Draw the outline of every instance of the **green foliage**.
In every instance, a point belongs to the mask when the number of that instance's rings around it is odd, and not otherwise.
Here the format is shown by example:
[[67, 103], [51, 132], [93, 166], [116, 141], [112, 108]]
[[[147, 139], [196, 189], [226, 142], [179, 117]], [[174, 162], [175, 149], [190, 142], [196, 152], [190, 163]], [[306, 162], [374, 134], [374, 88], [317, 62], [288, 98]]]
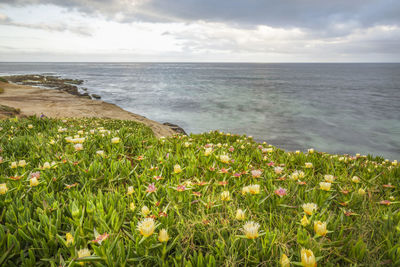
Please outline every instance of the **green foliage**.
[[8, 83], [8, 82], [4, 77], [0, 77], [0, 82], [3, 82]]
[[[188, 137], [179, 135], [168, 138], [156, 139], [149, 128], [135, 122], [103, 119], [74, 119], [60, 120], [32, 117], [24, 119], [2, 120], [0, 135], [0, 266], [79, 266], [79, 263], [98, 266], [277, 266], [282, 253], [286, 254], [295, 265], [301, 262], [301, 248], [311, 249], [320, 266], [340, 266], [351, 265], [366, 266], [386, 264], [400, 265], [400, 245], [399, 180], [400, 168], [394, 163], [369, 156], [352, 157], [331, 155], [323, 153], [288, 153], [267, 144], [258, 144], [249, 137], [213, 132]], [[142, 236], [137, 226], [146, 216], [155, 220], [155, 232], [148, 237]], [[242, 228], [247, 220], [260, 224], [256, 239], [248, 239]], [[300, 222], [305, 214], [302, 208], [303, 203], [315, 203], [318, 207], [308, 219], [310, 224], [303, 226]], [[314, 229], [315, 221], [326, 222], [328, 233], [324, 236], [317, 235]], [[335, 177], [329, 191], [320, 190], [320, 185], [329, 173]], [[167, 229], [170, 239], [162, 244], [157, 237], [161, 229]], [[238, 208], [245, 211], [245, 221], [235, 219]], [[250, 185], [260, 185], [259, 192], [242, 190]], [[220, 194], [229, 191], [229, 201], [223, 201]], [[149, 207], [149, 214], [143, 214], [142, 206]], [[176, 164], [181, 166], [182, 172], [173, 171]], [[220, 155], [228, 155], [229, 159], [224, 163]], [[292, 175], [296, 171], [304, 173], [304, 177]], [[83, 255], [83, 249], [88, 249], [91, 256]], [[312, 168], [306, 168], [305, 162], [312, 163]], [[359, 182], [352, 180], [353, 175], [359, 177]], [[208, 146], [210, 155], [204, 154]]]

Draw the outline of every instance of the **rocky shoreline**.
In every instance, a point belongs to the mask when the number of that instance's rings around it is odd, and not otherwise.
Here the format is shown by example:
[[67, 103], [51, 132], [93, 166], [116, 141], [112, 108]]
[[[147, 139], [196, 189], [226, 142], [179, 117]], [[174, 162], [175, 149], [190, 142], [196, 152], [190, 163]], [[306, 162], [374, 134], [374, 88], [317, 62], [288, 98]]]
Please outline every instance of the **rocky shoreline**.
[[[80, 89], [86, 91], [87, 89], [83, 87], [77, 87], [84, 83], [84, 80], [70, 79], [65, 79], [58, 76], [42, 75], [30, 74], [28, 75], [18, 75], [6, 76], [0, 77], [0, 81], [4, 82], [7, 81], [17, 85], [39, 87], [37, 88], [53, 89], [86, 99], [92, 99], [98, 100], [102, 97], [96, 94], [82, 93], [78, 90]], [[167, 122], [161, 124], [169, 128], [175, 133], [187, 135], [183, 128], [175, 124]], [[7, 108], [7, 112], [2, 112], [8, 114], [9, 110]]]
[[[11, 82], [21, 85], [37, 86], [42, 87], [54, 89], [66, 92], [70, 94], [91, 99], [100, 99], [101, 97], [96, 94], [83, 93], [79, 92], [78, 85], [82, 85], [84, 81], [75, 79], [65, 79], [58, 76], [53, 76], [37, 75], [31, 74], [33, 75], [22, 75], [4, 76], [3, 78]], [[80, 88], [86, 92], [86, 88]]]

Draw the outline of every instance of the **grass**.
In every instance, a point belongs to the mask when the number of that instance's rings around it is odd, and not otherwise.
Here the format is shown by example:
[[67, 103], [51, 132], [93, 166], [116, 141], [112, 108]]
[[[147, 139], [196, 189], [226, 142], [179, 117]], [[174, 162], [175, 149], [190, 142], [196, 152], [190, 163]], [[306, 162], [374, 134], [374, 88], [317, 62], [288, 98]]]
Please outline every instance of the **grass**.
[[[400, 265], [399, 166], [380, 157], [362, 156], [340, 156], [311, 151], [307, 152], [289, 153], [267, 144], [258, 144], [249, 137], [213, 132], [203, 134], [156, 139], [149, 128], [135, 122], [101, 119], [60, 120], [30, 117], [25, 119], [9, 119], [1, 122], [0, 141], [1, 146], [0, 181], [0, 265], [9, 266], [74, 266], [80, 264], [96, 266], [278, 266], [282, 258], [289, 260], [291, 265], [302, 265], [302, 249], [309, 249], [310, 267], [317, 260], [319, 266], [355, 266]], [[304, 203], [315, 203], [317, 207], [309, 216], [302, 208]], [[252, 231], [245, 226], [249, 220], [255, 223]], [[329, 184], [319, 184], [325, 180], [333, 182]], [[165, 228], [168, 234], [158, 235]]]
[[0, 77], [0, 82], [3, 82], [8, 83], [8, 82], [4, 77]]

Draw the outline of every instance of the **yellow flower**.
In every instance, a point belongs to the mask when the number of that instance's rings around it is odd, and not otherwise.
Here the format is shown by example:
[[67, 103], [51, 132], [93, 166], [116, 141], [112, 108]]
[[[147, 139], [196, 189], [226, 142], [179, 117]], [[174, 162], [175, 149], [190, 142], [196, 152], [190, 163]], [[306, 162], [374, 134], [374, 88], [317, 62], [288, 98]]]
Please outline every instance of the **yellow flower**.
[[244, 220], [245, 218], [245, 213], [242, 209], [238, 209], [236, 213], [236, 219], [239, 220]]
[[111, 139], [112, 144], [116, 144], [120, 142], [120, 138], [119, 137], [115, 137]]
[[39, 183], [39, 182], [36, 177], [32, 177], [31, 179], [30, 177], [30, 186], [33, 187], [38, 185]]
[[305, 164], [305, 168], [313, 168], [313, 164], [310, 162], [306, 162]]
[[212, 148], [210, 147], [208, 148], [206, 148], [204, 154], [204, 156], [209, 156], [212, 152]]
[[317, 205], [313, 203], [306, 203], [302, 205], [302, 207], [304, 211], [307, 215], [312, 215], [315, 210], [317, 209]]
[[308, 149], [308, 153], [311, 154], [313, 154], [315, 150], [313, 148], [309, 148], [311, 149]]
[[229, 191], [223, 191], [221, 194], [221, 200], [224, 201], [229, 201], [230, 199], [230, 195]]
[[245, 194], [250, 193], [249, 186], [246, 186], [242, 188], [242, 195], [247, 195]]
[[333, 175], [324, 175], [324, 178], [326, 182], [332, 183], [334, 180], [335, 179]]
[[127, 194], [130, 195], [134, 193], [134, 187], [133, 186], [129, 186], [127, 190]]
[[300, 222], [302, 223], [300, 224], [304, 227], [310, 224], [310, 222], [307, 217], [308, 216], [304, 215]]
[[273, 152], [273, 148], [267, 148], [267, 150], [266, 150], [268, 153], [272, 153]]
[[71, 233], [68, 232], [66, 235], [66, 242], [67, 246], [72, 245], [74, 241], [74, 239]]
[[49, 162], [45, 162], [43, 165], [43, 169], [50, 169], [51, 167], [50, 163]]
[[224, 163], [229, 163], [230, 159], [230, 157], [228, 155], [224, 154], [225, 155], [220, 155], [220, 161]]
[[282, 254], [282, 255], [280, 259], [280, 263], [281, 267], [290, 267], [290, 261], [286, 254]]
[[326, 222], [317, 221], [315, 222], [314, 223], [314, 229], [315, 233], [321, 236], [325, 236], [327, 234], [326, 223]]
[[30, 123], [28, 126], [29, 129], [32, 129], [33, 127], [32, 123], [31, 125]]
[[252, 221], [248, 221], [243, 227], [243, 231], [247, 238], [250, 239], [254, 239], [258, 237], [259, 235], [258, 230], [260, 226], [259, 224]]
[[6, 183], [2, 183], [1, 185], [0, 183], [0, 194], [6, 194], [6, 193], [8, 190]]
[[141, 210], [142, 215], [145, 216], [149, 214], [150, 212], [149, 208], [147, 206], [143, 206]]
[[[86, 247], [85, 249], [82, 249], [78, 251], [78, 258], [82, 258], [91, 256], [90, 249], [89, 251]], [[84, 262], [81, 262], [78, 264], [83, 265], [84, 265]]]
[[96, 151], [96, 154], [102, 156], [104, 156], [104, 151], [102, 150], [98, 150], [100, 151]]
[[52, 145], [56, 143], [55, 142], [52, 138], [49, 143]]
[[312, 251], [307, 249], [301, 249], [301, 262], [304, 267], [316, 267], [317, 265], [315, 257]]
[[153, 219], [151, 218], [145, 218], [145, 219], [139, 222], [138, 225], [138, 229], [140, 232], [144, 237], [148, 237], [152, 235], [154, 233], [155, 227], [155, 223]]
[[254, 195], [255, 194], [259, 194], [260, 192], [260, 185], [256, 184], [254, 185], [252, 185], [248, 186], [248, 191], [249, 193]]
[[82, 130], [80, 130], [77, 132], [79, 135], [83, 135], [84, 133], [84, 131]]
[[177, 165], [174, 165], [174, 173], [176, 173], [177, 174], [182, 172], [182, 169], [180, 165], [179, 164], [175, 164]]
[[186, 148], [190, 146], [192, 144], [189, 142], [185, 142], [184, 145]]
[[83, 149], [83, 145], [79, 143], [77, 144], [75, 144], [74, 147], [76, 151], [79, 151]]
[[358, 176], [354, 176], [353, 175], [352, 180], [354, 183], [359, 183], [360, 182], [360, 178]]
[[160, 230], [159, 234], [158, 239], [160, 242], [167, 242], [169, 240], [169, 236], [166, 229], [161, 229], [163, 230]]
[[329, 191], [331, 187], [331, 183], [327, 182], [320, 182], [320, 189], [325, 191]]
[[397, 166], [398, 163], [397, 160], [394, 160], [392, 163], [393, 166]]
[[25, 160], [21, 160], [18, 162], [18, 166], [21, 167], [25, 167], [26, 165], [26, 161]]
[[130, 208], [133, 212], [134, 211], [136, 207], [135, 206], [134, 202], [131, 202], [130, 204]]
[[300, 150], [296, 150], [295, 152], [297, 155], [300, 154]]
[[361, 187], [358, 191], [358, 194], [362, 196], [364, 196], [366, 193], [366, 191], [362, 188]]
[[17, 162], [13, 162], [12, 161], [11, 166], [12, 169], [17, 168]]

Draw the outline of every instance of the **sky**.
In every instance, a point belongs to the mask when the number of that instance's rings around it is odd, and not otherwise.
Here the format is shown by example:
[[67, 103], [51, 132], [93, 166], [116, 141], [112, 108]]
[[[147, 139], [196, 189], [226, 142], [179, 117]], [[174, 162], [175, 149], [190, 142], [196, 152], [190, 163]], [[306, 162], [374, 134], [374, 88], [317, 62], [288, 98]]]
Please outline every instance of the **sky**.
[[165, 62], [400, 62], [400, 0], [68, 0], [0, 0], [0, 61], [5, 62], [15, 61], [30, 62]]

